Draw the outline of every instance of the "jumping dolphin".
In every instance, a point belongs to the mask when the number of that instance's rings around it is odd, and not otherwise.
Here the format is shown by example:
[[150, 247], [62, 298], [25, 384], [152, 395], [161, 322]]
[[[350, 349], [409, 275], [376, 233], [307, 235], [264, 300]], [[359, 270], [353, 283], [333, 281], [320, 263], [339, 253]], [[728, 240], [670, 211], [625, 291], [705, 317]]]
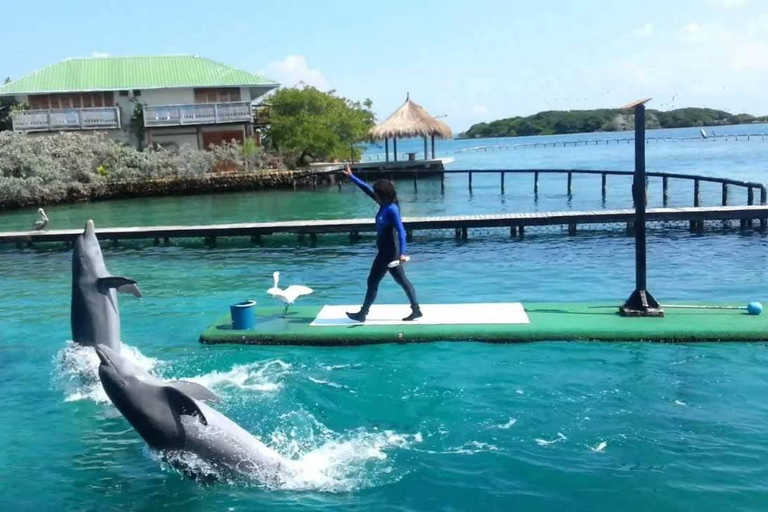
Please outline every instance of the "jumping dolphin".
[[96, 345], [106, 357], [118, 366], [123, 374], [132, 376], [143, 382], [158, 386], [172, 386], [188, 394], [198, 400], [213, 401], [218, 401], [218, 397], [214, 393], [204, 386], [191, 381], [181, 380], [173, 380], [165, 381], [152, 375], [125, 357], [105, 345]]
[[[100, 359], [99, 376], [106, 393], [115, 406], [151, 448], [165, 455], [189, 453], [207, 466], [214, 468], [217, 477], [238, 476], [256, 477], [263, 482], [278, 482], [282, 477], [295, 473], [295, 462], [284, 458], [223, 415], [200, 401], [187, 390], [181, 389], [173, 384], [154, 380], [142, 380], [135, 372], [135, 367], [121, 355], [105, 346], [97, 345], [96, 351]], [[199, 464], [186, 461], [195, 459], [165, 456], [168, 462], [189, 477], [195, 479], [210, 477]]]
[[141, 298], [141, 294], [135, 281], [122, 277], [111, 276], [105, 265], [100, 246], [95, 234], [94, 222], [88, 219], [83, 233], [75, 241], [72, 266], [71, 328], [74, 341], [85, 346], [105, 345], [119, 352], [121, 347], [120, 320], [116, 290], [122, 293], [128, 293]]

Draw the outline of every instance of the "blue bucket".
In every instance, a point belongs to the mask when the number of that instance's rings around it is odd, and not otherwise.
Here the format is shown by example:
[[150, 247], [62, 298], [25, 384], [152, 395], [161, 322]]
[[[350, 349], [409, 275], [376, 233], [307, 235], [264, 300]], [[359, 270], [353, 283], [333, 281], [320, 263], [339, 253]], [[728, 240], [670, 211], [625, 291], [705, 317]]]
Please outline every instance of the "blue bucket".
[[255, 328], [255, 318], [254, 307], [257, 303], [251, 299], [247, 301], [241, 302], [230, 306], [232, 322], [232, 328], [235, 330], [249, 330]]

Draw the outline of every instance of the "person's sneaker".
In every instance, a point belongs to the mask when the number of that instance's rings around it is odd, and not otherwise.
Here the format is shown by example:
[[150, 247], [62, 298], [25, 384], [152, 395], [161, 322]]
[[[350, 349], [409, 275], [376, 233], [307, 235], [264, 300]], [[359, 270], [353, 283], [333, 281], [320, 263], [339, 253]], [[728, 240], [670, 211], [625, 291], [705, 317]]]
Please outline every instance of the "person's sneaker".
[[348, 312], [345, 314], [352, 320], [359, 322], [365, 322], [366, 318], [366, 313], [360, 311], [356, 313], [352, 313]]
[[412, 310], [412, 313], [408, 316], [404, 318], [403, 317], [403, 321], [412, 321], [416, 319], [420, 318], [424, 315], [423, 314], [420, 309], [415, 309], [417, 310]]

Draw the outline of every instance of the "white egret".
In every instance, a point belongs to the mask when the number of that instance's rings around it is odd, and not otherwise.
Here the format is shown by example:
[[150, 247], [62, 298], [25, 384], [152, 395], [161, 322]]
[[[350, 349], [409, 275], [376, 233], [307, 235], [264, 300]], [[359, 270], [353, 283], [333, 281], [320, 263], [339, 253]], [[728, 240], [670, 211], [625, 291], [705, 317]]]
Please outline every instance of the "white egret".
[[284, 315], [287, 313], [289, 305], [293, 303], [300, 296], [310, 294], [314, 291], [310, 288], [302, 285], [292, 285], [283, 290], [278, 287], [280, 272], [273, 272], [274, 286], [266, 291], [267, 293], [275, 299], [285, 304]]
[[47, 225], [49, 221], [49, 219], [42, 208], [38, 208], [38, 214], [40, 215], [40, 219], [34, 222], [33, 226], [32, 226], [34, 230], [40, 230], [44, 229]]

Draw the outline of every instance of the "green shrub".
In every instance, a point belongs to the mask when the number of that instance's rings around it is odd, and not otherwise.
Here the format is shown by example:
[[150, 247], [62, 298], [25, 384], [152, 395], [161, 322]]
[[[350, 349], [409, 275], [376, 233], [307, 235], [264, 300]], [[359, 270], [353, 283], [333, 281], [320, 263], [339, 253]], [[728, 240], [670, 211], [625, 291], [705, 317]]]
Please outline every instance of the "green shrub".
[[143, 182], [155, 180], [204, 178], [207, 174], [223, 169], [258, 171], [264, 169], [284, 169], [280, 158], [254, 149], [250, 143], [245, 146], [232, 142], [205, 152], [185, 147], [175, 152], [163, 149], [139, 151], [133, 147], [117, 143], [102, 134], [63, 133], [40, 135], [23, 134], [5, 131], [0, 133], [0, 207], [51, 203], [91, 197], [94, 191], [102, 191], [112, 183]]

